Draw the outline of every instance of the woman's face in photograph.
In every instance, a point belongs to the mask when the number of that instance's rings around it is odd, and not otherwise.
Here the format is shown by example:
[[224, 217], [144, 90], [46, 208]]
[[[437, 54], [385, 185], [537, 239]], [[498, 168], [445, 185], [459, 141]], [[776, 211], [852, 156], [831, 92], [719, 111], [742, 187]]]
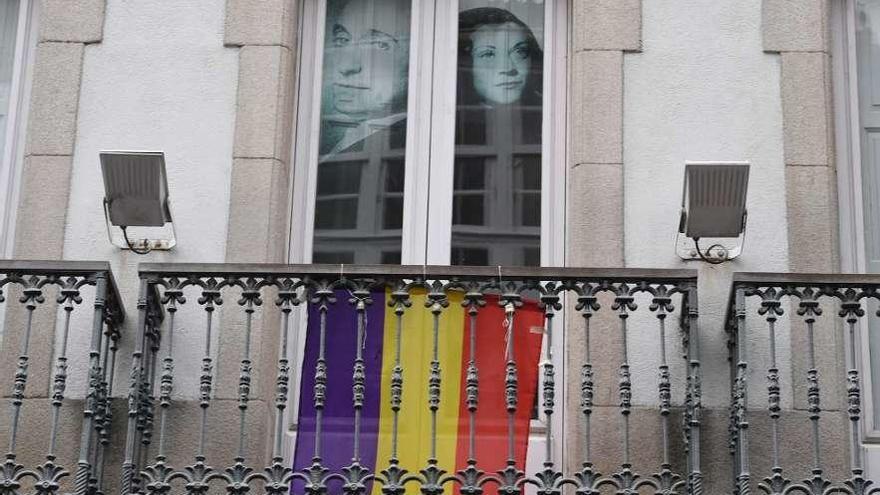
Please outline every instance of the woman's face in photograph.
[[472, 44], [473, 76], [475, 89], [483, 101], [490, 104], [507, 104], [516, 102], [521, 98], [531, 66], [531, 56], [526, 29], [514, 23], [507, 23], [495, 25], [485, 25], [475, 30], [471, 37]]

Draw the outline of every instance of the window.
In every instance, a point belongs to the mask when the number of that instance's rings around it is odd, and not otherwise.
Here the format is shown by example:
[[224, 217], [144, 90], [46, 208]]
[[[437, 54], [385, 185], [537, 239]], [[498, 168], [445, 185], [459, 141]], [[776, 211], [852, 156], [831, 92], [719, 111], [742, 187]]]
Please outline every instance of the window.
[[[831, 10], [832, 52], [835, 123], [835, 147], [837, 166], [840, 213], [841, 266], [843, 272], [880, 273], [880, 218], [877, 214], [877, 200], [880, 196], [880, 164], [878, 132], [880, 101], [880, 57], [880, 3], [875, 0], [835, 0]], [[880, 449], [875, 448], [880, 435], [880, 331], [874, 318], [869, 322], [862, 322], [855, 361], [861, 370], [862, 390], [865, 395], [863, 417], [863, 432], [866, 467], [872, 473], [880, 470]], [[869, 315], [878, 309], [874, 302], [875, 307], [868, 307]]]
[[[289, 261], [296, 263], [340, 263], [512, 265], [563, 265], [566, 162], [565, 158], [567, 13], [565, 0], [314, 0], [302, 2], [296, 132], [294, 142]], [[554, 340], [554, 358], [562, 375], [563, 338]], [[534, 435], [528, 442], [537, 462], [544, 437]], [[302, 362], [304, 338], [295, 347], [291, 362]], [[562, 415], [556, 415], [553, 428], [563, 432]], [[557, 443], [557, 458], [562, 461], [561, 443]], [[556, 391], [561, 403], [564, 389]]]
[[31, 53], [30, 47], [34, 45], [33, 35], [35, 30], [31, 23], [31, 12], [34, 8], [32, 0], [0, 0], [0, 257], [11, 254], [13, 222], [17, 200], [16, 188], [18, 165], [22, 152], [23, 135], [26, 94], [26, 71]]
[[316, 0], [304, 3], [295, 162], [290, 258], [293, 262], [501, 265], [561, 265], [564, 221], [565, 29], [565, 2], [486, 0]]

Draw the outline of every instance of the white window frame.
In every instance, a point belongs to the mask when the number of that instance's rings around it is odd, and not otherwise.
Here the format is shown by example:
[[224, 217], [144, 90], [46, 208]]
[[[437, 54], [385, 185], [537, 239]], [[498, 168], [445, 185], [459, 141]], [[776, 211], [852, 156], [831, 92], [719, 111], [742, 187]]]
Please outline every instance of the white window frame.
[[[857, 60], [855, 35], [856, 31], [855, 0], [834, 0], [831, 9], [832, 65], [836, 160], [837, 165], [841, 272], [847, 273], [866, 273], [866, 264], [864, 217], [862, 191], [861, 154]], [[860, 324], [860, 338], [856, 345], [856, 357], [852, 362], [856, 363], [862, 378], [863, 407], [862, 428], [862, 440], [867, 443], [880, 443], [880, 426], [874, 423], [874, 401], [872, 385], [868, 324], [863, 320]], [[849, 360], [849, 340], [847, 335], [845, 354]]]
[[[401, 259], [403, 264], [449, 265], [451, 236], [456, 88], [456, 79], [447, 76], [457, 72], [456, 57], [458, 39], [457, 26], [458, 0], [412, 0], [409, 79], [407, 112], [411, 115], [427, 115], [433, 118], [408, 118]], [[570, 21], [568, 0], [546, 0], [553, 6], [546, 11], [544, 22], [544, 108], [542, 121], [541, 266], [565, 266], [567, 174], [568, 62]], [[290, 227], [288, 233], [288, 263], [309, 263], [311, 259], [320, 126], [318, 105], [300, 103], [321, 101], [321, 91], [326, 0], [308, 0], [301, 3], [299, 19], [299, 47], [295, 128], [291, 153]], [[565, 387], [557, 387], [556, 396], [559, 407], [553, 419], [553, 428], [557, 435], [553, 456], [559, 466], [565, 465], [563, 442], [559, 441], [564, 431]], [[288, 432], [285, 457], [292, 460], [299, 395], [299, 381], [294, 379], [291, 385], [291, 406], [286, 409]], [[289, 360], [300, 369], [305, 343], [294, 331]], [[564, 343], [561, 337], [554, 340], [553, 355], [558, 358], [557, 369], [564, 375], [556, 383], [565, 383]], [[423, 201], [431, 192], [450, 199], [446, 207], [430, 208], [430, 199]], [[530, 452], [528, 464], [537, 471], [544, 448], [533, 448]], [[433, 57], [420, 57], [426, 44], [433, 44]], [[537, 420], [533, 422], [532, 435], [540, 434], [544, 424]], [[416, 157], [429, 156], [428, 168]], [[300, 324], [305, 325], [305, 311], [300, 311]], [[561, 325], [556, 335], [565, 335]]]
[[[458, 0], [444, 0], [441, 7], [435, 9], [435, 0], [413, 0], [408, 99], [408, 112], [413, 115], [428, 115], [434, 118], [407, 119], [407, 146], [405, 162], [402, 263], [449, 265], [452, 208], [429, 208], [430, 200], [422, 200], [432, 194], [452, 199], [455, 117], [455, 79], [447, 76], [456, 72], [456, 58], [449, 55], [457, 53], [457, 24]], [[563, 266], [565, 238], [566, 157], [567, 25], [567, 1], [553, 1], [552, 14], [545, 15], [545, 57], [544, 72], [545, 104], [550, 110], [543, 111], [542, 179], [541, 266]], [[292, 263], [311, 262], [311, 257], [320, 124], [315, 105], [297, 105], [296, 133], [308, 139], [293, 139], [292, 157], [291, 226], [288, 247], [288, 260]], [[301, 72], [298, 83], [298, 101], [320, 101], [323, 51], [318, 47], [324, 36], [326, 0], [303, 1], [301, 18], [309, 21], [301, 23], [300, 67], [308, 69]], [[427, 43], [433, 43], [434, 58], [418, 57]], [[429, 156], [428, 168], [418, 157]], [[433, 35], [435, 25], [444, 27]]]
[[[835, 131], [835, 155], [838, 185], [839, 240], [841, 271], [845, 273], [866, 273], [866, 261], [862, 180], [862, 163], [859, 106], [855, 0], [832, 0], [830, 19], [833, 99]], [[859, 323], [859, 338], [855, 345], [855, 356], [851, 356], [849, 336], [844, 336], [846, 360], [855, 364], [862, 379], [862, 427], [860, 432], [864, 453], [866, 476], [872, 478], [880, 475], [880, 425], [874, 421], [875, 401], [871, 368], [868, 322], [862, 319]]]
[[19, 0], [18, 20], [12, 77], [5, 133], [0, 137], [5, 143], [0, 161], [0, 258], [13, 256], [15, 224], [19, 194], [19, 189], [24, 151], [28, 109], [30, 97], [34, 53], [36, 44], [37, 29], [36, 0]]

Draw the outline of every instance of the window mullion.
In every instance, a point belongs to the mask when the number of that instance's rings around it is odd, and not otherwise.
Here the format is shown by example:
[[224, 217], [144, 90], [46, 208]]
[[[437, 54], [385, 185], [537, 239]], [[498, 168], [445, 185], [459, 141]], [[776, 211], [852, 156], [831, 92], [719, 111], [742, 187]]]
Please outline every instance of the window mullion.
[[456, 78], [452, 75], [457, 73], [458, 29], [458, 0], [437, 0], [435, 11], [435, 33], [433, 51], [433, 60], [434, 64], [432, 101], [430, 163], [427, 217], [427, 242], [426, 253], [427, 263], [445, 265], [450, 263], [450, 256], [455, 140], [456, 96]]
[[403, 212], [403, 237], [401, 261], [405, 264], [425, 264], [425, 246], [427, 242], [427, 226], [429, 187], [429, 170], [431, 143], [431, 124], [433, 73], [434, 17], [436, 0], [413, 0], [408, 94], [407, 139], [405, 163], [404, 207]]

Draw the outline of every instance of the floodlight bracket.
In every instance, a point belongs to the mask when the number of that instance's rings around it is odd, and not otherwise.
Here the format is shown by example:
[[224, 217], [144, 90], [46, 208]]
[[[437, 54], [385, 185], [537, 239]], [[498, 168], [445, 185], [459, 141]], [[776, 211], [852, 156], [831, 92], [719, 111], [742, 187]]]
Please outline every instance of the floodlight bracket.
[[[128, 235], [128, 226], [113, 226], [110, 220], [109, 205], [109, 201], [104, 199], [103, 204], [105, 220], [109, 242], [120, 249], [129, 250], [137, 254], [146, 254], [152, 251], [167, 251], [173, 249], [177, 244], [175, 227], [173, 222], [167, 222], [170, 227], [170, 239], [158, 239], [140, 238], [130, 239]], [[117, 236], [112, 235], [114, 231], [118, 231], [121, 235]], [[170, 202], [168, 202], [165, 207], [170, 211]]]
[[737, 258], [743, 250], [747, 220], [747, 211], [745, 207], [748, 180], [749, 162], [686, 162], [682, 199], [678, 229], [676, 237], [676, 254], [685, 261], [701, 261], [713, 264], [718, 264]]
[[[104, 182], [105, 192], [103, 207], [109, 242], [113, 245], [122, 249], [128, 249], [137, 254], [146, 254], [154, 250], [171, 250], [176, 244], [176, 233], [171, 212], [165, 168], [164, 152], [159, 151], [103, 151], [99, 154]], [[130, 238], [128, 230], [132, 226], [154, 235], [158, 228], [162, 238]]]

